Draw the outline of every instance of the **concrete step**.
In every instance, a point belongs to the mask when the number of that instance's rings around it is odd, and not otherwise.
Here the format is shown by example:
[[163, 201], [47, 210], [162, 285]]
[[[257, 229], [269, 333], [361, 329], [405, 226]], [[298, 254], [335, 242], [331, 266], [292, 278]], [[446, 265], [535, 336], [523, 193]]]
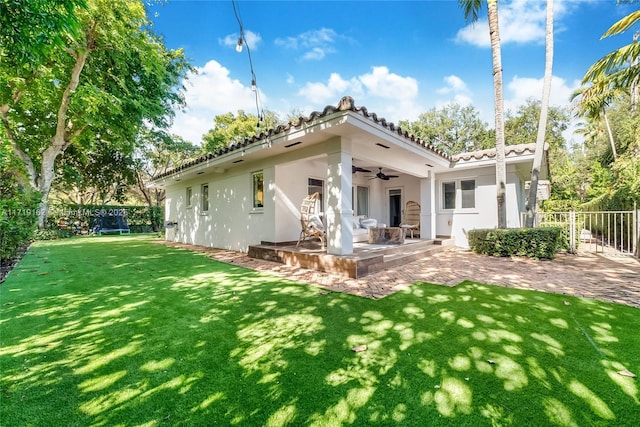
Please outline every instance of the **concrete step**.
[[435, 242], [428, 245], [422, 245], [418, 248], [412, 248], [409, 251], [405, 246], [405, 251], [392, 254], [386, 254], [383, 258], [383, 262], [370, 266], [369, 269], [368, 274], [383, 270], [387, 268], [398, 266], [429, 257], [435, 253], [446, 250], [448, 245], [437, 244]]

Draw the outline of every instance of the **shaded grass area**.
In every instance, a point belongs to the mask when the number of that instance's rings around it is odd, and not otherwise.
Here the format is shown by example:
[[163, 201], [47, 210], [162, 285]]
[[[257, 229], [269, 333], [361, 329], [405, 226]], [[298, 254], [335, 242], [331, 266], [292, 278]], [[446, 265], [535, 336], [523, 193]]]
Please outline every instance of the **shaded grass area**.
[[[252, 425], [280, 426], [285, 425], [563, 425], [635, 425], [640, 417], [639, 380], [617, 374], [622, 368], [640, 374], [640, 309], [585, 299], [465, 282], [453, 288], [422, 283], [379, 301], [326, 291], [211, 260], [204, 255], [152, 243], [150, 237], [100, 237], [36, 243], [0, 288], [0, 424], [5, 425]], [[350, 348], [366, 343], [368, 350], [354, 354]]]

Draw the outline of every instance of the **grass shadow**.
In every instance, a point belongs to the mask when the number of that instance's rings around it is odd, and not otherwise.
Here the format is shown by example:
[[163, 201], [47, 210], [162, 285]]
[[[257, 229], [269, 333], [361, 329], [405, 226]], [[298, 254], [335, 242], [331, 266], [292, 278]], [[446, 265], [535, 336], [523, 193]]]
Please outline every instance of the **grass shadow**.
[[[0, 289], [0, 419], [8, 425], [285, 425], [618, 425], [634, 425], [640, 407], [637, 381], [617, 373], [623, 369], [640, 372], [640, 345], [636, 337], [640, 309], [583, 299], [467, 282], [451, 288], [422, 283], [378, 301], [331, 292], [211, 260], [204, 255], [150, 243], [149, 238], [114, 238], [37, 243]], [[350, 349], [365, 343], [368, 350], [356, 353]]]

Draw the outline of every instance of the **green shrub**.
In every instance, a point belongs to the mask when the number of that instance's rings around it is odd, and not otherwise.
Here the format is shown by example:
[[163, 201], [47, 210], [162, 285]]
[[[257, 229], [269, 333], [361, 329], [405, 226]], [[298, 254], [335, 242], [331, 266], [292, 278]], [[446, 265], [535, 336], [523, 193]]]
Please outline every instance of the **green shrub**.
[[102, 213], [112, 213], [118, 215], [125, 213], [128, 224], [132, 233], [144, 233], [158, 231], [164, 228], [163, 220], [164, 216], [162, 207], [106, 205], [84, 205], [62, 204], [56, 204], [50, 206], [47, 220], [48, 224], [48, 228], [60, 228], [60, 224], [72, 225], [81, 228], [84, 232], [88, 232], [96, 217]]
[[[559, 250], [571, 250], [570, 237], [570, 222], [556, 222], [554, 223], [541, 223], [538, 227], [551, 228], [560, 228], [561, 232], [559, 237]], [[574, 241], [575, 247], [578, 247], [580, 240], [580, 234], [579, 230], [576, 230]]]
[[467, 234], [470, 247], [473, 251], [477, 253], [495, 256], [521, 256], [525, 257], [553, 259], [558, 251], [566, 246], [562, 236], [566, 236], [565, 231], [562, 227], [539, 227], [537, 228], [484, 229], [470, 230]]
[[29, 191], [20, 190], [8, 195], [9, 197], [0, 199], [0, 259], [8, 259], [12, 258], [17, 249], [27, 244], [31, 238], [37, 223], [37, 216], [39, 201], [39, 197], [37, 193]]
[[35, 229], [33, 236], [34, 240], [55, 240], [63, 238], [68, 238], [73, 236], [73, 234], [70, 230], [51, 228], [46, 229]]
[[541, 212], [567, 212], [572, 210], [576, 210], [579, 206], [581, 202], [576, 200], [542, 200]]

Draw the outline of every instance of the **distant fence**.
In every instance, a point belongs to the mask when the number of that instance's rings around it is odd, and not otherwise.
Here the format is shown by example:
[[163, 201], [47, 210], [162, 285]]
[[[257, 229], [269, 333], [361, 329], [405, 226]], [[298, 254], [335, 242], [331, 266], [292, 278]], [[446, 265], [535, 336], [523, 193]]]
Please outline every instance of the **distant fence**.
[[[568, 228], [568, 245], [574, 253], [579, 250], [589, 252], [603, 252], [607, 249], [613, 249], [622, 254], [640, 257], [639, 251], [640, 237], [640, 210], [635, 209], [630, 211], [614, 211], [580, 212], [576, 211], [560, 212], [538, 212], [536, 220], [536, 226], [555, 225]], [[526, 213], [521, 213], [521, 224], [525, 223]]]

